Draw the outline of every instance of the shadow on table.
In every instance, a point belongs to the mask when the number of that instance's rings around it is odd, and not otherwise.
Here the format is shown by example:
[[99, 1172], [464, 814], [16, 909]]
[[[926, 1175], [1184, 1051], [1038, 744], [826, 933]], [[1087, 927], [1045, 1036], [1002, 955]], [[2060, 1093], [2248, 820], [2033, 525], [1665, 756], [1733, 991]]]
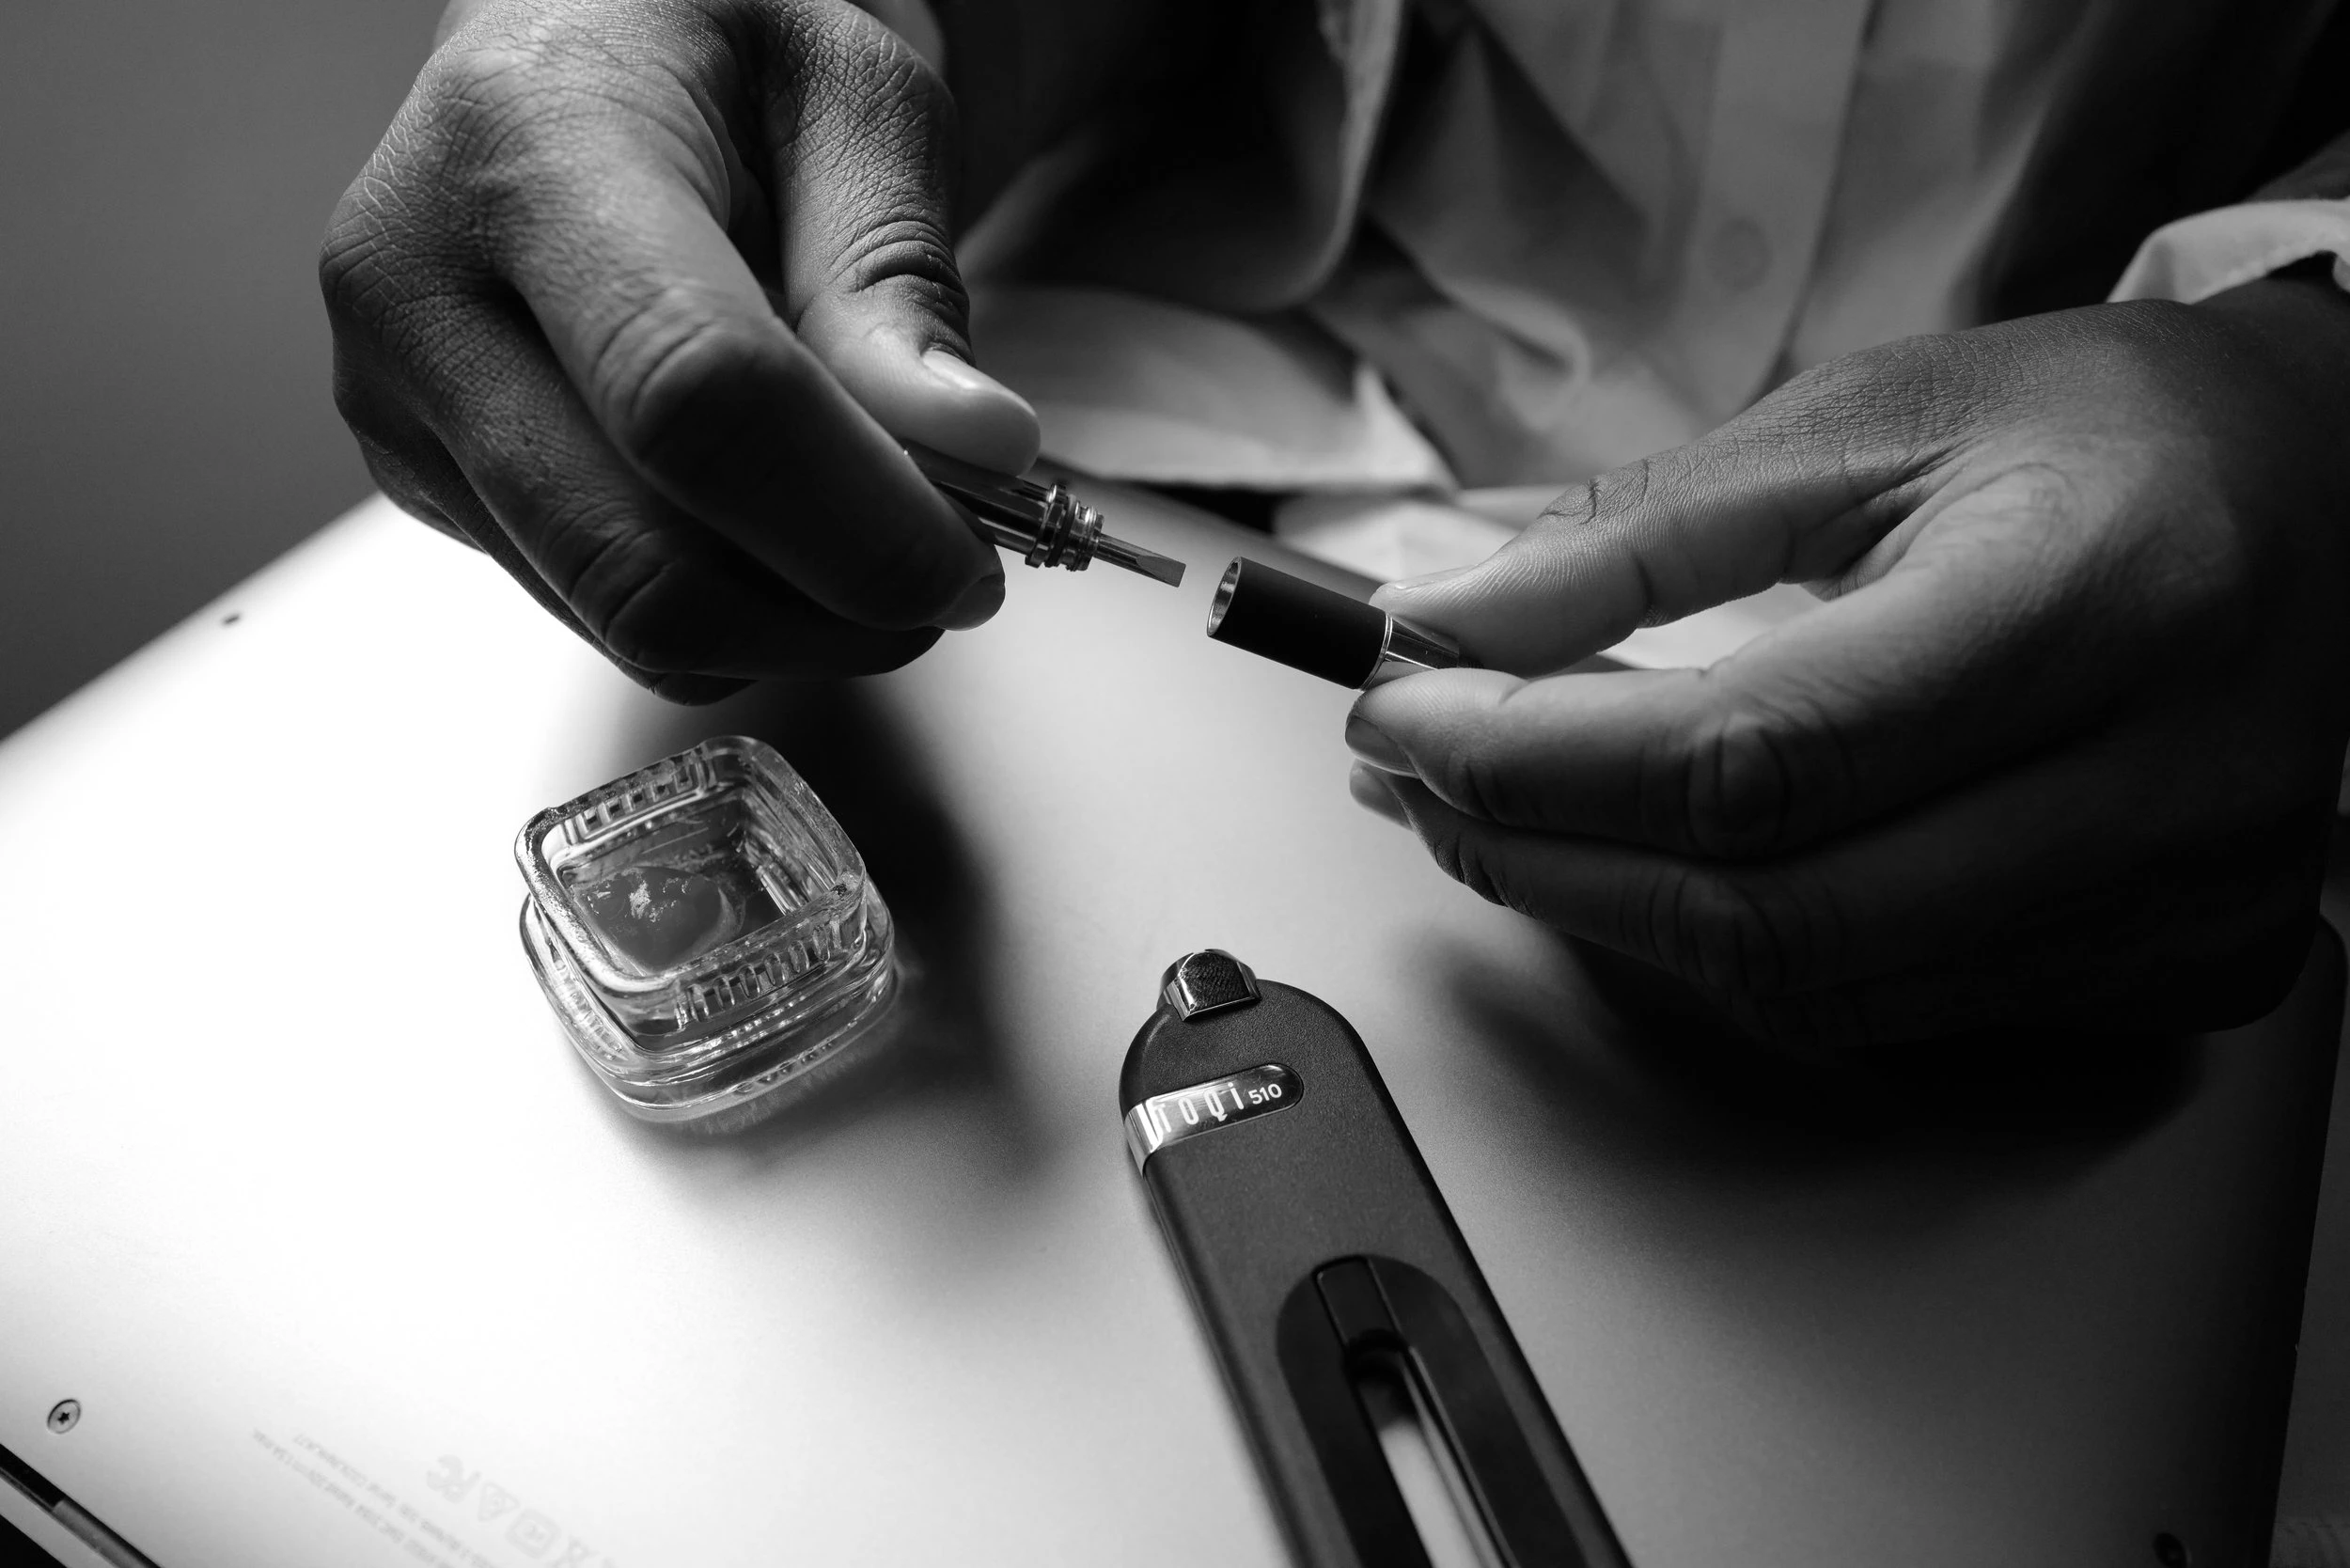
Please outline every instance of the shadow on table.
[[615, 775], [725, 733], [751, 736], [776, 747], [816, 792], [860, 852], [896, 922], [899, 956], [909, 977], [899, 1034], [886, 1049], [863, 1055], [802, 1101], [723, 1142], [739, 1154], [773, 1161], [882, 1113], [951, 1109], [961, 1137], [982, 1147], [965, 1150], [999, 1177], [1014, 1177], [1034, 1161], [1040, 1141], [1026, 1130], [1026, 1106], [1008, 1089], [1005, 1048], [980, 969], [993, 915], [983, 876], [918, 745], [871, 681], [760, 683], [711, 707], [648, 706], [615, 740]]
[[[1754, 1043], [1683, 985], [1629, 959], [1559, 937], [1553, 964], [1510, 967], [1463, 947], [1431, 955], [1447, 975], [1447, 993], [1466, 1024], [1462, 1036], [1499, 1062], [1502, 1083], [1545, 1123], [1546, 1140], [1574, 1150], [1574, 1160], [1638, 1169], [1663, 1179], [1758, 1188], [1835, 1186], [1880, 1193], [1903, 1229], [1997, 1199], [2005, 1188], [2063, 1182], [2176, 1113], [2192, 1096], [2204, 1073], [2204, 1043], [2198, 1038], [2085, 1038], [2076, 1031], [2008, 1031], [1930, 1045], [1857, 1051], [1824, 1063], [1796, 1060]], [[1856, 1185], [1841, 1179], [1867, 1168], [1888, 1179]]]

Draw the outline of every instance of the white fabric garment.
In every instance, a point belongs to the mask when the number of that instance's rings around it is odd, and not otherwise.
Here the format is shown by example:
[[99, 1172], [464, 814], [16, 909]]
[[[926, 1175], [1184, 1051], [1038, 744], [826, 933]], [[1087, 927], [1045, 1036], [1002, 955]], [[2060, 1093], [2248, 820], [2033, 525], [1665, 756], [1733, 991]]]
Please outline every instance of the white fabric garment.
[[[1048, 455], [1104, 477], [1313, 493], [1283, 509], [1280, 532], [1315, 553], [1384, 577], [1468, 563], [1504, 538], [1493, 518], [1448, 500], [1461, 487], [1551, 490], [1702, 434], [1794, 371], [1894, 337], [1974, 324], [1989, 243], [2013, 205], [2068, 53], [2085, 36], [2090, 0], [1320, 0], [1319, 92], [1340, 99], [1323, 180], [1340, 184], [1288, 310], [1242, 316], [1124, 291], [975, 275], [975, 341], [983, 364], [1039, 406]], [[2197, 298], [2312, 254], [2350, 255], [2350, 202], [2286, 202], [2233, 207], [2174, 223], [2148, 241], [2116, 296]], [[1719, 656], [1762, 621], [1739, 613], [1714, 642], [1681, 640], [1669, 663]], [[1781, 593], [1755, 614], [1779, 619], [1795, 605]]]
[[2144, 243], [2112, 293], [2113, 299], [2169, 299], [2191, 303], [2260, 278], [2299, 261], [2331, 255], [2335, 285], [2350, 290], [2350, 200], [2304, 199], [2252, 202], [2196, 214], [2163, 227]]
[[[1040, 404], [1151, 415], [1150, 365], [1181, 361], [1194, 372], [1173, 395], [1190, 401], [1219, 354], [1231, 354], [1214, 441], [1187, 417], [1180, 455], [1104, 417], [1046, 419], [1053, 455], [1103, 474], [1294, 489], [1388, 488], [1405, 474], [1433, 484], [1566, 483], [1702, 433], [1793, 371], [1900, 336], [1972, 325], [1986, 242], [2011, 205], [2069, 49], [2080, 41], [2088, 0], [1418, 0], [1423, 80], [1398, 87], [1402, 0], [1321, 0], [1322, 33], [1341, 101], [1329, 175], [1341, 188], [1313, 262], [1322, 284], [1296, 305], [1372, 367], [1442, 454], [1439, 465], [1352, 378], [1269, 373], [1291, 348], [1243, 349], [1243, 336], [1284, 329], [1232, 317], [1212, 331], [1193, 306], [1093, 297], [1058, 324], [1050, 294], [1031, 290], [978, 339], [984, 359]], [[2279, 215], [2258, 203], [2173, 224], [2143, 255], [2121, 292], [2170, 291], [2273, 247]], [[2342, 245], [2340, 203], [2303, 203], [2295, 232], [2323, 250]], [[1332, 461], [1342, 450], [1363, 457], [1355, 477]], [[1266, 462], [1294, 438], [1295, 464]]]
[[[1096, 473], [1149, 482], [1190, 482], [1207, 473], [1219, 484], [1261, 489], [1414, 490], [1449, 485], [1445, 462], [1394, 405], [1373, 368], [1302, 322], [1228, 318], [1132, 294], [1081, 288], [999, 287], [975, 294], [973, 337], [987, 345], [986, 368], [1029, 399], [1046, 430], [1048, 453]], [[1282, 411], [1278, 421], [1262, 426], [1233, 418], [1232, 385], [1246, 384]]]
[[[1391, 82], [1403, 16], [1391, 0], [1324, 0], [1324, 29], [1346, 97], [1339, 177], [1351, 187], [1338, 212], [1374, 237], [1348, 252], [1342, 231], [1326, 237], [1327, 277], [1302, 309], [1378, 370], [1464, 484], [1566, 483], [1702, 433], [1792, 370], [1897, 336], [1968, 325], [1984, 243], [2011, 198], [2085, 0], [1421, 0], [1419, 23], [1430, 76], [1401, 94]], [[1267, 374], [1232, 330], [1211, 334], [1191, 306], [1089, 298], [1080, 326], [1057, 325], [1051, 294], [1031, 290], [977, 340], [991, 368], [1042, 406], [1143, 411], [1155, 395], [1136, 367], [1176, 358], [1204, 370], [1202, 336], [1230, 343], [1223, 456], [1188, 426], [1182, 463], [1191, 482], [1304, 489], [1380, 488], [1433, 466], [1345, 377], [1313, 387]], [[1047, 417], [1047, 449], [1068, 463], [1114, 476], [1168, 478], [1141, 433]], [[1332, 472], [1328, 432], [1346, 426], [1368, 466], [1358, 478]], [[1300, 460], [1289, 473], [1264, 460], [1294, 430]], [[1382, 108], [1391, 118], [1376, 164], [1369, 136]], [[1120, 342], [1096, 365], [1075, 348]]]

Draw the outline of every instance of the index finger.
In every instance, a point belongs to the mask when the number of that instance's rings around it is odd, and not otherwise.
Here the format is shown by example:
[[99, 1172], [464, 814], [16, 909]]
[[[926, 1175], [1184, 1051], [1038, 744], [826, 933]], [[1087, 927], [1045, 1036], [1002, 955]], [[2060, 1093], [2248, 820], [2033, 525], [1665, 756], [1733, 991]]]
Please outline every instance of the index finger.
[[[1781, 626], [1709, 669], [1569, 674], [1528, 682], [1492, 671], [1446, 671], [1386, 683], [1359, 699], [1350, 729], [1360, 753], [1418, 776], [1456, 809], [1504, 825], [1623, 841], [1715, 858], [1772, 856], [1870, 821], [2101, 719], [2169, 649], [2133, 649], [2150, 636], [2150, 617], [2133, 614], [2125, 561], [2080, 571], [2081, 530], [2051, 526], [2050, 510], [2073, 505], [2071, 487], [2038, 471], [2021, 470], [1985, 485], [1951, 512], [1949, 532], [1923, 536], [1887, 577]], [[2101, 614], [2083, 614], [2078, 600], [2093, 593]]]
[[1771, 587], [1836, 576], [1910, 510], [1910, 486], [1943, 458], [1941, 444], [1898, 408], [1965, 403], [1970, 388], [1938, 400], [1935, 383], [1953, 377], [1945, 355], [1925, 343], [1900, 343], [1811, 370], [1701, 439], [1595, 477], [1559, 496], [1534, 523], [1482, 563], [1380, 589], [1373, 603], [1454, 637], [1484, 666], [1531, 675], [1562, 669], [1645, 626], [1659, 624]]

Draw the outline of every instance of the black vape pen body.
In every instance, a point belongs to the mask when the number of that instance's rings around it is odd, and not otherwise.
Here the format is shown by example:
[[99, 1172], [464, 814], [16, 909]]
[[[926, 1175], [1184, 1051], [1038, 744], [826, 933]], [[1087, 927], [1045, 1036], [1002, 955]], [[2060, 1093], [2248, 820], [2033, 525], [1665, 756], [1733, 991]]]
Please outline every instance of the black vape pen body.
[[1362, 1375], [1377, 1362], [1407, 1369], [1427, 1394], [1427, 1410], [1482, 1519], [1487, 1553], [1508, 1568], [1623, 1568], [1622, 1550], [1358, 1036], [1339, 1013], [1305, 992], [1249, 978], [1250, 999], [1222, 1000], [1187, 1017], [1176, 994], [1181, 964], [1170, 970], [1169, 999], [1143, 1028], [1128, 1053], [1120, 1090], [1130, 1139], [1158, 1218], [1211, 1340], [1297, 1560], [1310, 1568], [1421, 1568], [1429, 1561], [1362, 1399]]

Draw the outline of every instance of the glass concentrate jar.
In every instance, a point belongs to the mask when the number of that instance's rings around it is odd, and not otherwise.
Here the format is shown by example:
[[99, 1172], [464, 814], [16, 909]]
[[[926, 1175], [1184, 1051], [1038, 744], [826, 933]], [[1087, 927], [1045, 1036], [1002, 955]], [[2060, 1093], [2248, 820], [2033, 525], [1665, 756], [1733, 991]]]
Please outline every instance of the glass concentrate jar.
[[821, 1073], [875, 1040], [901, 991], [891, 918], [854, 846], [807, 784], [771, 746], [745, 737], [717, 737], [535, 815], [518, 836], [514, 852], [530, 891], [522, 912], [522, 936], [541, 987], [577, 1050], [628, 1112], [643, 1119], [721, 1132], [748, 1124], [797, 1098]]

